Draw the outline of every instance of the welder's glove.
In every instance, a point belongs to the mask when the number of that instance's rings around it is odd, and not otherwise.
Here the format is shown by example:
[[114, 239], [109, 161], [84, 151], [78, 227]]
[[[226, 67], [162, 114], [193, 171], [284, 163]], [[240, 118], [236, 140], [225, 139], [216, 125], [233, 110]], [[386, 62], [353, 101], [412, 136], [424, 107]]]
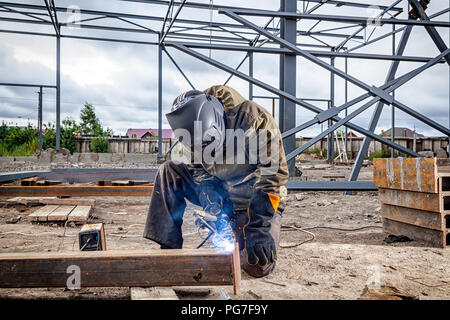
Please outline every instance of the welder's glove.
[[265, 266], [266, 264], [275, 262], [277, 258], [277, 252], [274, 239], [269, 232], [271, 225], [270, 221], [274, 215], [278, 207], [280, 197], [276, 195], [264, 192], [260, 190], [255, 190], [251, 198], [248, 210], [248, 221], [243, 230], [246, 252], [247, 250], [247, 262], [251, 265]]
[[209, 213], [213, 215], [217, 215], [220, 213], [231, 214], [233, 208], [232, 203], [228, 196], [226, 192], [221, 185], [221, 183], [213, 180], [208, 180], [200, 183], [198, 187], [199, 188], [198, 193], [200, 203], [204, 211]]

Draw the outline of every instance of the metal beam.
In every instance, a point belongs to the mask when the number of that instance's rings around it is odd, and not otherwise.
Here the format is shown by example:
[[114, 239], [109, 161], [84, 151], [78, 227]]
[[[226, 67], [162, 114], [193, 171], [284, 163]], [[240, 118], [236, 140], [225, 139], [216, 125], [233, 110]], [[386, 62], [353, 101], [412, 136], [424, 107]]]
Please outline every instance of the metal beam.
[[286, 185], [287, 190], [296, 191], [377, 191], [378, 189], [374, 185], [372, 181], [354, 181], [350, 182], [346, 181], [307, 181], [293, 180], [289, 180]]
[[173, 58], [168, 52], [164, 46], [163, 49], [163, 50], [166, 54], [177, 69], [182, 75], [188, 83], [193, 90], [196, 90], [194, 86], [186, 75]]
[[167, 29], [162, 35], [160, 39], [160, 43], [161, 45], [164, 41], [167, 35], [170, 31], [171, 26], [172, 27], [176, 20], [183, 7], [186, 2], [186, 0], [183, 0], [179, 7], [178, 8]]
[[[351, 7], [364, 8], [368, 8], [373, 5], [347, 1], [323, 0], [307, 0], [310, 2], [314, 2], [333, 5], [337, 7], [347, 6]], [[210, 9], [214, 10], [229, 9], [235, 10], [236, 9], [245, 9], [241, 7], [236, 7], [213, 4], [211, 7], [209, 4], [194, 2], [189, 1], [186, 5], [186, 7], [196, 8], [201, 9]], [[169, 3], [168, 1], [158, 0], [121, 0], [128, 2], [135, 2], [151, 4], [168, 5]], [[390, 10], [402, 13], [403, 9], [399, 7], [395, 7], [390, 9]], [[382, 9], [388, 8], [385, 6], [376, 6]], [[175, 2], [175, 4], [179, 4], [179, 2]]]
[[[70, 288], [72, 274], [78, 270], [79, 274], [79, 288], [90, 287], [138, 287], [161, 286], [216, 286], [233, 285], [235, 294], [238, 293], [241, 272], [238, 246], [229, 251], [225, 251], [213, 249], [196, 249], [136, 250], [116, 251], [112, 250], [51, 253], [0, 253], [0, 288], [34, 288], [41, 287], [46, 288], [55, 287]], [[77, 266], [76, 271], [68, 268], [73, 266]]]
[[[371, 140], [369, 137], [365, 137], [361, 146], [349, 177], [349, 181], [356, 181], [358, 177], [363, 161], [368, 151], [370, 144]], [[384, 102], [380, 101], [377, 106], [372, 116], [369, 126], [369, 130], [374, 132], [378, 123], [380, 117], [384, 106]], [[405, 48], [410, 36], [412, 30], [412, 26], [408, 26], [405, 30], [399, 43], [397, 51], [397, 55], [399, 56], [403, 55]], [[385, 82], [388, 82], [394, 79], [394, 78], [399, 66], [399, 62], [395, 60], [392, 64], [386, 78]]]
[[[280, 59], [279, 84], [279, 89], [293, 96], [296, 96], [296, 84], [297, 72], [296, 55], [286, 54], [281, 54]], [[296, 124], [296, 103], [281, 96], [279, 103], [279, 127], [282, 132], [294, 128]], [[282, 18], [280, 26], [280, 35], [283, 40], [294, 45], [296, 44], [296, 30], [297, 20], [292, 18]], [[280, 0], [280, 11], [297, 12], [297, 0]], [[288, 153], [294, 150], [296, 146], [295, 136], [294, 136], [283, 139], [284, 149], [286, 153]], [[295, 174], [295, 159], [287, 162], [290, 174]]]
[[[268, 10], [246, 9], [240, 9], [238, 10], [221, 10], [218, 12], [233, 12], [239, 15], [274, 17], [308, 20], [315, 20], [336, 22], [343, 23], [356, 23], [364, 26], [369, 24], [373, 19], [370, 17], [342, 16], [317, 14], [308, 14], [274, 11]], [[381, 18], [376, 21], [382, 25], [387, 24], [406, 25], [429, 26], [449, 28], [450, 26], [450, 22], [442, 21], [419, 20], [401, 19], [391, 19]]]
[[[286, 48], [264, 47], [221, 44], [192, 42], [178, 42], [172, 41], [165, 44], [170, 47], [172, 43], [180, 44], [190, 48], [194, 48], [218, 50], [235, 51], [253, 52], [271, 54], [297, 54]], [[419, 62], [427, 62], [434, 58], [430, 57], [408, 56], [387, 55], [377, 54], [355, 53], [339, 52], [331, 51], [307, 50], [307, 52], [314, 56], [328, 58], [332, 57], [343, 58], [368, 59], [373, 60], [389, 60], [396, 61]]]
[[[370, 107], [372, 105], [377, 102], [383, 100], [379, 97], [375, 97], [367, 103], [357, 109], [347, 116], [340, 120], [312, 139], [286, 156], [286, 159], [289, 160], [293, 158], [298, 154], [302, 152], [312, 146], [319, 141], [328, 134], [332, 133], [335, 130]], [[413, 71], [414, 77], [434, 64], [446, 54], [450, 51], [449, 49], [443, 53], [436, 58], [435, 59], [434, 63], [431, 61], [426, 65], [419, 68]], [[396, 89], [405, 83], [413, 77], [409, 76], [407, 77], [403, 77], [403, 79], [396, 82], [393, 86], [386, 90], [383, 91], [388, 94]], [[441, 128], [441, 130], [446, 131], [447, 135], [450, 135], [450, 129], [444, 127], [438, 124]]]
[[163, 157], [162, 148], [162, 53], [163, 43], [162, 45], [160, 40], [159, 42], [158, 49], [158, 158], [162, 158]]
[[[202, 61], [206, 62], [238, 77], [247, 81], [250, 81], [254, 84], [268, 91], [285, 98], [302, 106], [311, 111], [317, 113], [321, 113], [323, 110], [313, 105], [308, 103], [304, 100], [295, 97], [283, 91], [269, 85], [257, 79], [248, 77], [247, 75], [210, 58], [184, 46], [173, 44], [174, 47]], [[408, 155], [415, 157], [420, 157], [422, 156], [404, 147], [394, 143], [375, 134], [359, 126], [349, 122], [344, 125], [362, 134], [371, 136], [375, 140], [392, 147]], [[339, 121], [339, 117], [335, 116], [332, 120]]]
[[[447, 46], [435, 28], [433, 28], [437, 25], [432, 24], [428, 24], [424, 26], [426, 27], [425, 28], [428, 33], [437, 47], [443, 53], [446, 49], [447, 51]], [[431, 22], [431, 21], [426, 14], [424, 10], [420, 4], [417, 0], [408, 0], [412, 7], [416, 8], [418, 10], [421, 21], [422, 22]], [[450, 55], [447, 55], [445, 58], [448, 64], [450, 65]]]
[[8, 83], [0, 82], [0, 86], [8, 86], [25, 87], [33, 87], [37, 88], [41, 87], [46, 88], [56, 88], [56, 86], [52, 85], [33, 84], [17, 83]]
[[[271, 34], [249, 21], [229, 11], [220, 11], [237, 21], [238, 21], [269, 38], [289, 49], [301, 55], [308, 60], [335, 74], [361, 88], [365, 90], [374, 97], [378, 97], [388, 103], [393, 105], [426, 123], [436, 129], [448, 135], [450, 130], [425, 117], [398, 101], [375, 86], [371, 86], [352, 76], [329, 64], [288, 42], [278, 37]], [[429, 61], [426, 65], [435, 60], [435, 59]]]

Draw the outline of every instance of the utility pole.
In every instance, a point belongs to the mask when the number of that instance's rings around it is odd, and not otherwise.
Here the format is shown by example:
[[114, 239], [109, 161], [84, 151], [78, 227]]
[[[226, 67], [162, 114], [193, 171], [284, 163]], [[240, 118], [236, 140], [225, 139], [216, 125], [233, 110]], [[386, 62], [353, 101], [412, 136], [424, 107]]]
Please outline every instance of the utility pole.
[[38, 98], [38, 120], [39, 140], [39, 158], [41, 157], [42, 153], [43, 142], [42, 123], [42, 104], [43, 98], [42, 100], [43, 91], [43, 87], [41, 86], [39, 87]]

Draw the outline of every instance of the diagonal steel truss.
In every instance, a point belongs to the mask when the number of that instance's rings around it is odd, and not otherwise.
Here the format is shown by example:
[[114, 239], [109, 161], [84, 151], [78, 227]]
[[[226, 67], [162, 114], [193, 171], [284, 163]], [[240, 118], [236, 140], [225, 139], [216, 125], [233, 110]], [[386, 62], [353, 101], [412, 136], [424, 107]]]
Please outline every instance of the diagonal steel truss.
[[[332, 139], [334, 131], [343, 126], [360, 133], [365, 136], [347, 184], [335, 185], [336, 190], [372, 189], [367, 183], [363, 186], [356, 181], [371, 140], [376, 140], [408, 156], [419, 157], [417, 153], [394, 142], [394, 137], [387, 139], [374, 133], [384, 106], [389, 105], [410, 115], [450, 138], [450, 129], [397, 100], [393, 94], [397, 89], [427, 69], [438, 63], [450, 63], [450, 52], [436, 28], [450, 28], [450, 22], [435, 19], [449, 12], [450, 7], [428, 16], [418, 0], [395, 0], [389, 5], [366, 4], [354, 1], [311, 0], [307, 1], [281, 0], [279, 11], [261, 10], [182, 0], [123, 0], [117, 2], [140, 4], [146, 8], [163, 7], [163, 15], [136, 14], [136, 13], [78, 8], [79, 19], [71, 21], [64, 20], [72, 8], [56, 6], [54, 0], [42, 0], [41, 5], [32, 0], [28, 3], [0, 2], [0, 33], [21, 34], [56, 38], [56, 108], [57, 150], [60, 145], [60, 54], [61, 38], [153, 45], [158, 46], [158, 117], [159, 137], [162, 137], [162, 61], [164, 52], [192, 89], [196, 87], [168, 51], [169, 46], [229, 73], [226, 83], [234, 76], [249, 82], [249, 98], [253, 99], [253, 85], [258, 86], [280, 98], [279, 127], [282, 132], [290, 170], [294, 172], [295, 157], [325, 137]], [[330, 72], [330, 89], [329, 108], [325, 110], [313, 104], [314, 99], [296, 97], [295, 79], [297, 70], [296, 59], [298, 55]], [[340, 59], [361, 59], [392, 60], [384, 85], [373, 86], [335, 67], [334, 61]], [[279, 87], [277, 88], [253, 77], [253, 53], [280, 55]], [[436, 57], [405, 56], [404, 51], [414, 27], [425, 29], [441, 53]], [[351, 84], [363, 89], [365, 93], [339, 106], [334, 105], [335, 76], [342, 78], [346, 85]], [[230, 67], [193, 49], [238, 51], [247, 53], [237, 67]], [[360, 16], [328, 15], [316, 13], [322, 8], [334, 6], [337, 13], [341, 7], [359, 9], [370, 8], [375, 5], [381, 12], [375, 17]], [[394, 39], [397, 34], [401, 34], [400, 42], [391, 55], [354, 52], [390, 37]], [[328, 122], [328, 128], [300, 148], [295, 148], [295, 134], [309, 127]], [[188, 10], [216, 11], [222, 17], [208, 20], [179, 18]], [[354, 118], [376, 104], [368, 129], [363, 128], [351, 122]], [[295, 124], [297, 105], [315, 113], [316, 117], [301, 124]], [[396, 78], [398, 68], [401, 61], [423, 63], [404, 75]], [[379, 24], [382, 31], [391, 24], [392, 29], [373, 39], [373, 32], [367, 37], [367, 28], [374, 21]], [[400, 18], [406, 6], [417, 11], [419, 19]], [[307, 182], [289, 181], [290, 188], [307, 188]], [[319, 182], [314, 184], [315, 189], [322, 185], [325, 190], [333, 189], [333, 182]], [[314, 21], [310, 28], [298, 29], [299, 21]], [[267, 18], [267, 22], [262, 26], [254, 22], [254, 17]], [[24, 30], [23, 25], [48, 29], [48, 31]], [[239, 70], [248, 58], [249, 68], [247, 73]], [[329, 144], [329, 162], [334, 158], [333, 144]], [[362, 102], [366, 103], [349, 113], [348, 109]], [[104, 32], [100, 35], [88, 35], [82, 31]], [[159, 139], [159, 156], [162, 156], [161, 139]], [[325, 22], [328, 27], [317, 30]], [[228, 17], [231, 22], [224, 22], [223, 17]], [[126, 37], [127, 33], [141, 36]], [[81, 28], [68, 29], [75, 24]], [[345, 111], [345, 117], [338, 116]], [[105, 36], [104, 31], [112, 33]], [[322, 58], [330, 59], [329, 63]]]

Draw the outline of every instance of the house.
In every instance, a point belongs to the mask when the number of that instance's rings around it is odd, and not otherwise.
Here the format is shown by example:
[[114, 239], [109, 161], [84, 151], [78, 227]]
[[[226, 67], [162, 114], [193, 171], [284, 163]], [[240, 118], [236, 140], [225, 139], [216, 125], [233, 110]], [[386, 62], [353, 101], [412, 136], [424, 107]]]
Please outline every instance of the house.
[[[409, 138], [414, 138], [414, 133], [416, 137], [417, 138], [424, 137], [424, 135], [417, 133], [410, 129], [401, 127], [395, 127], [394, 133], [395, 137], [402, 138], [400, 137]], [[391, 136], [392, 129], [389, 129], [385, 131], [383, 130], [381, 131], [381, 135], [386, 136]]]
[[[158, 129], [128, 129], [126, 135], [126, 136], [130, 138], [145, 139], [157, 138], [158, 136]], [[172, 130], [170, 129], [162, 129], [162, 138], [165, 139], [170, 139], [175, 138], [175, 137]]]

